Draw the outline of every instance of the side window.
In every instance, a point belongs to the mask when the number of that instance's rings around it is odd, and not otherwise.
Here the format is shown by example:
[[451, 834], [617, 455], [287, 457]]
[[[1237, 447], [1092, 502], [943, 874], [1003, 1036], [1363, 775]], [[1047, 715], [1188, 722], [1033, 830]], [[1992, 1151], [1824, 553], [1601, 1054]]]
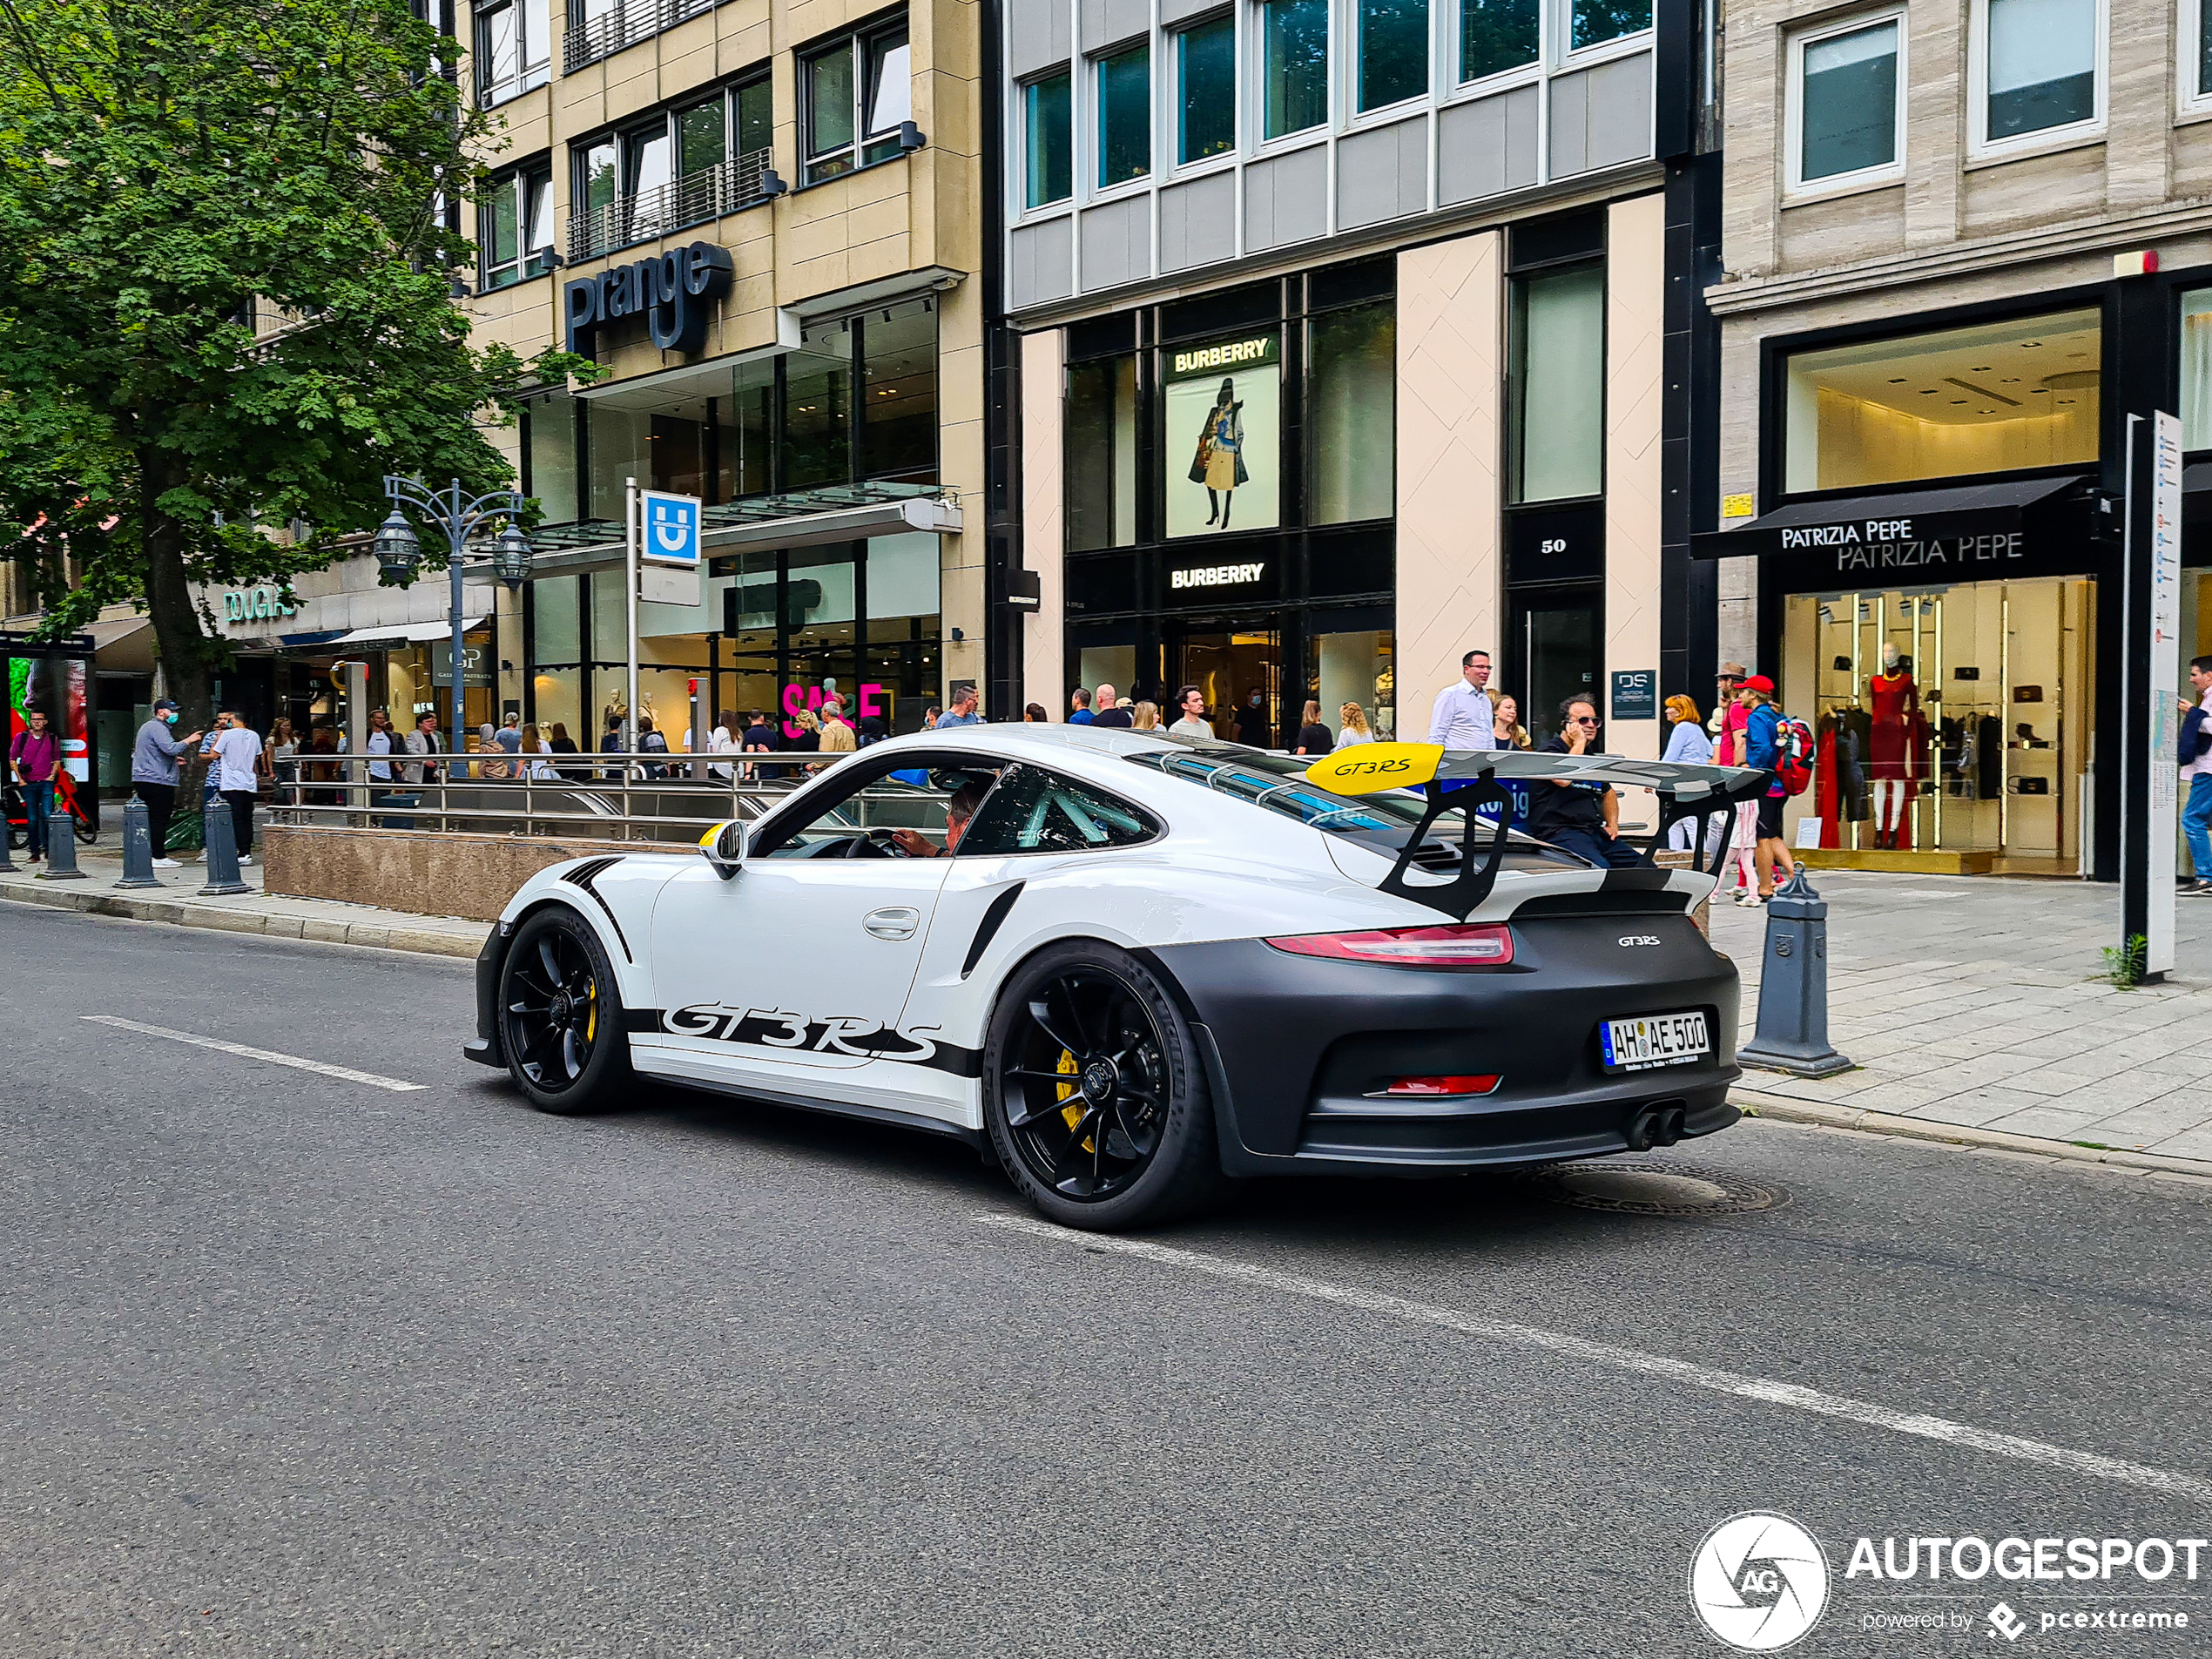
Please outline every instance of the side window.
[[1073, 853], [1131, 846], [1148, 841], [1160, 833], [1160, 826], [1140, 809], [1092, 786], [1028, 765], [1011, 768], [958, 846], [961, 854], [998, 855], [1028, 853]]
[[748, 856], [763, 859], [894, 857], [907, 852], [893, 844], [912, 834], [941, 852], [961, 838], [952, 831], [974, 818], [996, 779], [996, 767], [962, 760], [954, 764], [921, 756], [894, 771], [871, 765], [857, 768], [851, 786], [779, 813], [759, 829]]

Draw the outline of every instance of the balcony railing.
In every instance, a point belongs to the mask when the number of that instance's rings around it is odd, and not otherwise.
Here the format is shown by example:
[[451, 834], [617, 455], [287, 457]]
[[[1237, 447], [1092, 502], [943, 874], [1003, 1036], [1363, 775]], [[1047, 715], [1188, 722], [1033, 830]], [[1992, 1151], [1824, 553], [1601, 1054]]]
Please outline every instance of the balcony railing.
[[572, 21], [564, 36], [563, 73], [570, 73], [713, 9], [719, 0], [617, 0], [601, 14]]
[[569, 219], [567, 259], [572, 262], [591, 259], [625, 246], [660, 238], [713, 219], [776, 193], [779, 187], [771, 167], [772, 151], [763, 149], [731, 158], [666, 185], [591, 209]]

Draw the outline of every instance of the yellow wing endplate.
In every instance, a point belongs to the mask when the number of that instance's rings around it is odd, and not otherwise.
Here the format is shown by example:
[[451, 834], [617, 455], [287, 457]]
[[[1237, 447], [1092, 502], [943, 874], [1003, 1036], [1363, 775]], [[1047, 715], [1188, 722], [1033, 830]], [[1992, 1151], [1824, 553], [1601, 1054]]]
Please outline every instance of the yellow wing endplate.
[[1308, 781], [1339, 794], [1357, 795], [1392, 789], [1418, 786], [1433, 780], [1447, 752], [1441, 745], [1424, 743], [1376, 743], [1354, 745], [1324, 757], [1305, 769]]

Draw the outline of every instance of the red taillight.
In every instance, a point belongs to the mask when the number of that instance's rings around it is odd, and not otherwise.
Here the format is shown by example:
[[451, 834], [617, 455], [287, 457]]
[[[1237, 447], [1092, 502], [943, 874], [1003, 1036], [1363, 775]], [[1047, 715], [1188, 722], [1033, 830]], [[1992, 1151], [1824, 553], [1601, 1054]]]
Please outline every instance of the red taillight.
[[1292, 954], [1383, 964], [1432, 968], [1488, 968], [1507, 965], [1514, 960], [1511, 929], [1501, 924], [1454, 924], [1268, 938], [1271, 947]]
[[1457, 1075], [1450, 1076], [1398, 1077], [1379, 1093], [1384, 1097], [1438, 1097], [1481, 1096], [1494, 1092], [1502, 1081], [1501, 1075]]

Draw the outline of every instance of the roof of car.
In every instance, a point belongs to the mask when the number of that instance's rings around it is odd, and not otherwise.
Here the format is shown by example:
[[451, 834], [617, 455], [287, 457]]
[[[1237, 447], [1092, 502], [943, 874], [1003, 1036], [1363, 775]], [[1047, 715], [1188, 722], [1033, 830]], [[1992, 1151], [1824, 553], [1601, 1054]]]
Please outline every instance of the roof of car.
[[1074, 750], [1109, 755], [1123, 755], [1196, 745], [1161, 731], [1141, 732], [1123, 728], [1005, 722], [925, 730], [889, 740], [888, 745], [871, 745], [870, 753], [890, 749], [940, 747], [951, 743], [975, 743], [992, 749], [1016, 752], [1025, 749], [1050, 752]]

